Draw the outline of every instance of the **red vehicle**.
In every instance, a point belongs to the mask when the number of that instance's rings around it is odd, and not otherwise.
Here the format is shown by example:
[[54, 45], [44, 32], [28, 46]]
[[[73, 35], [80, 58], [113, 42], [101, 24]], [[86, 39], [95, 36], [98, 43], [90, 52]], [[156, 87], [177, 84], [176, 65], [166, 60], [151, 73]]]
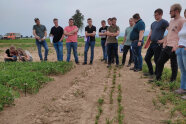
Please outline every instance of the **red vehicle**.
[[4, 35], [3, 39], [13, 40], [16, 39], [20, 39], [21, 37], [22, 36], [18, 33], [6, 33], [8, 34]]

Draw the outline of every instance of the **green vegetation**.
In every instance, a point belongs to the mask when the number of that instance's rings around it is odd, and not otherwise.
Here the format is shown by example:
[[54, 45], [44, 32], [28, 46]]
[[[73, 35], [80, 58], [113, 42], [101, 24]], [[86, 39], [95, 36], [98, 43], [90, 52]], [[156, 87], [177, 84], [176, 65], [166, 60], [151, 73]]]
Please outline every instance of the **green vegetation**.
[[72, 67], [72, 63], [60, 62], [46, 62], [22, 63], [14, 62], [16, 63], [2, 63], [4, 62], [0, 63], [0, 109], [2, 110], [4, 106], [13, 104], [15, 98], [19, 96], [19, 93], [24, 92], [32, 93], [37, 93], [44, 83], [48, 82], [54, 79], [48, 76], [54, 75], [63, 74], [70, 70]]
[[119, 124], [123, 124], [124, 115], [122, 114], [123, 110], [123, 106], [121, 105], [122, 99], [122, 95], [121, 84], [119, 84], [118, 87], [118, 99], [117, 97], [118, 105], [118, 122]]
[[98, 124], [98, 122], [100, 118], [100, 117], [103, 112], [102, 106], [104, 102], [104, 99], [103, 98], [99, 98], [98, 101], [98, 108], [97, 106], [98, 110], [98, 114], [96, 116], [95, 124]]
[[[164, 67], [163, 76], [162, 74], [162, 79], [161, 81], [157, 81], [155, 80], [153, 84], [152, 82], [153, 87], [159, 87], [162, 92], [156, 99], [153, 99], [153, 104], [157, 107], [155, 108], [160, 108], [161, 106], [165, 106], [170, 103], [171, 104], [174, 106], [171, 110], [170, 114], [172, 115], [170, 116], [174, 116], [174, 113], [177, 111], [181, 113], [185, 118], [186, 116], [186, 101], [180, 98], [180, 95], [175, 94], [174, 91], [180, 87], [180, 71], [178, 74], [176, 81], [171, 83], [169, 82], [171, 75], [171, 69], [165, 68]], [[143, 68], [143, 72], [145, 73], [149, 72], [148, 71], [147, 65], [144, 65]], [[173, 124], [172, 122], [169, 124]], [[160, 106], [159, 104], [160, 102]]]

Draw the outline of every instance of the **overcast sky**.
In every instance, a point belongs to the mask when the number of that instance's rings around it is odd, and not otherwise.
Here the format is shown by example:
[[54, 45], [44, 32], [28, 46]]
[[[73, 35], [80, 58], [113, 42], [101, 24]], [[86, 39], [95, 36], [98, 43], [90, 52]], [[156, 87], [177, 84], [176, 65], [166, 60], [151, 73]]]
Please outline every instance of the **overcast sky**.
[[[68, 26], [68, 19], [74, 14], [76, 9], [79, 9], [83, 14], [85, 16], [84, 25], [86, 25], [86, 19], [89, 17], [93, 19], [93, 25], [100, 29], [100, 21], [109, 17], [115, 17], [118, 19], [117, 23], [122, 33], [128, 25], [128, 19], [135, 13], [140, 13], [141, 17], [146, 24], [146, 30], [149, 30], [151, 24], [154, 20], [153, 13], [155, 9], [160, 8], [164, 9], [164, 19], [170, 21], [170, 17], [169, 13], [171, 5], [175, 3], [180, 3], [184, 10], [186, 7], [186, 0], [0, 0], [0, 34], [4, 34], [8, 32], [12, 32], [19, 33], [23, 34], [24, 36], [28, 36], [32, 35], [32, 28], [34, 24], [34, 18], [36, 17], [40, 18], [42, 24], [43, 24], [47, 27], [48, 33], [53, 25], [53, 18], [59, 18], [59, 24], [63, 27]], [[181, 14], [183, 17], [183, 10]]]

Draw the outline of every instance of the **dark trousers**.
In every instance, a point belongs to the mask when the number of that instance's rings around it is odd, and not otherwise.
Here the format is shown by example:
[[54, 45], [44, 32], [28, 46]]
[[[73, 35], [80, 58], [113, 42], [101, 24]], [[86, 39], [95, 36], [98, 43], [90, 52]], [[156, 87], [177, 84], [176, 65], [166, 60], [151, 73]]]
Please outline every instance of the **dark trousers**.
[[119, 65], [119, 61], [118, 50], [118, 43], [108, 43], [107, 46], [108, 60], [108, 64], [111, 65], [112, 61], [112, 56], [114, 55], [116, 59], [116, 64]]
[[172, 47], [166, 46], [162, 51], [157, 63], [157, 70], [156, 79], [159, 80], [161, 79], [162, 74], [165, 62], [166, 63], [170, 58], [171, 64], [172, 75], [171, 78], [171, 82], [176, 80], [177, 75], [178, 71], [177, 57], [175, 53], [176, 52], [172, 52]]
[[[157, 63], [157, 62], [161, 53], [162, 49], [162, 45], [157, 43], [151, 43], [150, 46], [147, 51], [145, 58], [145, 60], [147, 64], [149, 70], [149, 74], [153, 75], [154, 73], [152, 64], [151, 60], [154, 55], [154, 61], [156, 65], [157, 68]], [[155, 70], [155, 75], [156, 73], [157, 69], [156, 67]]]
[[133, 61], [133, 56], [131, 46], [125, 45], [124, 45], [123, 49], [123, 53], [122, 64], [125, 64], [126, 58], [126, 56], [129, 50], [130, 50], [130, 58], [128, 64], [131, 64]]

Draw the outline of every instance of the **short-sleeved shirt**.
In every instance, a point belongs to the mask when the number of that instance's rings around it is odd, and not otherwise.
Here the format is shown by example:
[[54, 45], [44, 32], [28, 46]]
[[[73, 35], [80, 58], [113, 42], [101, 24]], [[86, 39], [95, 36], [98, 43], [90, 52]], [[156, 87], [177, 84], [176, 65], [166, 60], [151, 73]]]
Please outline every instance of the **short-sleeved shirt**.
[[[103, 33], [107, 32], [108, 26], [104, 26], [106, 27], [102, 27], [99, 29], [99, 33]], [[101, 40], [102, 40], [106, 41], [107, 37], [108, 36], [101, 36]]]
[[[96, 27], [92, 25], [92, 27], [87, 26], [85, 27], [85, 31], [88, 33], [93, 33], [95, 31], [96, 33]], [[95, 36], [91, 37], [93, 36], [90, 36], [90, 41], [95, 41]]]
[[62, 37], [64, 33], [64, 32], [63, 28], [59, 26], [57, 27], [55, 27], [55, 26], [51, 28], [50, 34], [54, 35], [53, 36], [53, 42], [55, 43], [59, 42]]
[[[73, 34], [75, 35], [67, 36], [66, 42], [77, 42], [77, 37], [78, 39], [77, 33]], [[64, 31], [66, 31], [68, 33], [76, 29], [78, 29], [78, 27], [76, 26], [68, 26], [66, 27], [65, 27]]]
[[177, 45], [179, 40], [178, 34], [182, 28], [185, 21], [185, 18], [181, 17], [177, 19], [172, 19], [169, 24], [168, 32], [167, 39], [167, 46], [169, 46], [173, 47]]
[[37, 35], [41, 38], [43, 38], [45, 35], [45, 31], [47, 31], [46, 27], [43, 25], [34, 25], [33, 27], [33, 31], [34, 29], [36, 31], [36, 35]]
[[[107, 31], [109, 31], [111, 33], [116, 33], [121, 30], [120, 29], [116, 24], [116, 26], [112, 26], [108, 27]], [[107, 43], [118, 43], [117, 37], [115, 36], [108, 36], [107, 41]]]
[[163, 19], [162, 20], [153, 22], [151, 25], [151, 32], [152, 30], [151, 37], [151, 41], [153, 42], [157, 42], [158, 40], [162, 40], [164, 38], [164, 34], [169, 25], [168, 21], [167, 21]]
[[125, 34], [126, 40], [124, 44], [125, 45], [130, 46], [132, 42], [130, 38], [130, 34], [133, 29], [133, 27], [129, 26], [131, 27], [127, 27], [125, 31]]
[[130, 38], [132, 41], [139, 40], [139, 32], [144, 30], [145, 32], [145, 24], [141, 18], [139, 21], [137, 21], [130, 35]]
[[6, 53], [8, 57], [12, 57], [10, 54], [10, 50], [8, 49], [4, 52]]

